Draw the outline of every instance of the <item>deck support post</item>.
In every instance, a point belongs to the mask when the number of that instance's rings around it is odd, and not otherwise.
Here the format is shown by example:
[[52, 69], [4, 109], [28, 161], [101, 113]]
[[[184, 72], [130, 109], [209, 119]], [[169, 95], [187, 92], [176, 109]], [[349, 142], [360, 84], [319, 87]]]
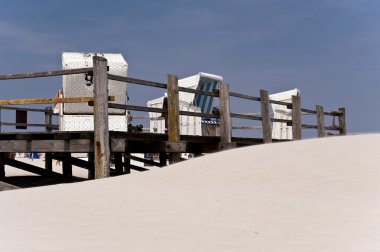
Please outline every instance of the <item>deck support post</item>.
[[301, 97], [299, 96], [292, 96], [292, 128], [293, 140], [301, 140], [302, 138], [302, 133], [301, 114]]
[[270, 124], [269, 107], [269, 96], [268, 91], [264, 90], [260, 90], [260, 97], [261, 111], [262, 123], [263, 139], [264, 143], [271, 143], [272, 141], [272, 136]]
[[346, 135], [346, 115], [345, 108], [340, 108], [338, 109], [339, 113], [339, 129], [340, 135]]
[[95, 168], [95, 179], [105, 178], [110, 176], [110, 157], [109, 138], [108, 115], [108, 90], [107, 67], [107, 61], [104, 57], [94, 56], [93, 59], [93, 67], [94, 103], [94, 138]]
[[[179, 116], [179, 102], [178, 81], [178, 77], [174, 75], [168, 74], [167, 84], [168, 106], [168, 140], [172, 142], [180, 141], [180, 137]], [[171, 153], [169, 159], [170, 164], [175, 163], [180, 161], [181, 153]]]
[[325, 137], [325, 129], [324, 114], [324, 110], [322, 106], [318, 105], [316, 105], [316, 109], [317, 125], [317, 129], [318, 133], [317, 134], [318, 138]]
[[[53, 111], [52, 107], [46, 107], [45, 110], [45, 123], [46, 127], [45, 130], [48, 134], [48, 132], [52, 132], [52, 119]], [[46, 170], [51, 172], [52, 170], [52, 153], [50, 152], [46, 152], [45, 155], [45, 168]]]
[[230, 113], [230, 105], [229, 86], [228, 84], [221, 82], [219, 88], [219, 92], [220, 114], [220, 133], [221, 137], [220, 148], [222, 150], [233, 148], [235, 146], [231, 143], [232, 133], [232, 125]]

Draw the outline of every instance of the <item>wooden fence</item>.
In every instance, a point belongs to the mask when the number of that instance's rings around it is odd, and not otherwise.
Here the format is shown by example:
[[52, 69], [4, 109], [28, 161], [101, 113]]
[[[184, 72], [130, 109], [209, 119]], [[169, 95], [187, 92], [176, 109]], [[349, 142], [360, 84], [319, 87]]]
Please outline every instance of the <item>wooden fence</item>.
[[[94, 107], [94, 134], [95, 178], [109, 177], [110, 155], [110, 142], [108, 126], [108, 108], [149, 112], [162, 113], [167, 115], [168, 140], [173, 146], [177, 146], [178, 152], [173, 151], [170, 157], [170, 162], [178, 162], [180, 158], [180, 153], [183, 148], [180, 134], [179, 115], [193, 116], [207, 118], [217, 118], [220, 122], [220, 150], [236, 147], [232, 140], [232, 118], [237, 118], [250, 120], [261, 121], [262, 134], [264, 143], [272, 143], [271, 122], [277, 122], [286, 123], [292, 127], [293, 139], [298, 140], [302, 139], [302, 129], [317, 129], [318, 137], [325, 137], [326, 130], [337, 131], [341, 135], [346, 134], [345, 109], [341, 108], [336, 111], [328, 112], [324, 111], [323, 107], [318, 105], [313, 110], [301, 108], [301, 96], [293, 96], [291, 103], [282, 102], [269, 99], [268, 91], [260, 90], [260, 96], [252, 96], [238, 93], [230, 92], [228, 84], [222, 82], [218, 89], [210, 92], [187, 88], [179, 87], [177, 76], [169, 74], [167, 78], [167, 83], [162, 83], [127, 77], [112, 75], [107, 72], [107, 59], [97, 56], [93, 58], [93, 68], [85, 68], [21, 74], [0, 75], [0, 80], [4, 80], [68, 75], [73, 74], [87, 74], [93, 76], [94, 93], [92, 97], [11, 100], [0, 100], [1, 109], [14, 109], [3, 105], [67, 103], [87, 102]], [[134, 84], [165, 89], [168, 97], [168, 109], [122, 104], [108, 103], [114, 99], [108, 95], [108, 80], [112, 80]], [[219, 111], [208, 114], [179, 110], [179, 92], [186, 92], [195, 94], [215, 97], [219, 99]], [[230, 97], [260, 102], [261, 111], [259, 115], [249, 115], [230, 111]], [[292, 120], [271, 118], [269, 104], [277, 104], [285, 106], [292, 111]], [[51, 125], [51, 113], [46, 110], [39, 111], [46, 113], [46, 124], [37, 126], [44, 127], [48, 130], [57, 129], [56, 125]], [[302, 124], [302, 114], [315, 115], [316, 121], [315, 125]], [[325, 116], [339, 117], [339, 125], [325, 126]]]

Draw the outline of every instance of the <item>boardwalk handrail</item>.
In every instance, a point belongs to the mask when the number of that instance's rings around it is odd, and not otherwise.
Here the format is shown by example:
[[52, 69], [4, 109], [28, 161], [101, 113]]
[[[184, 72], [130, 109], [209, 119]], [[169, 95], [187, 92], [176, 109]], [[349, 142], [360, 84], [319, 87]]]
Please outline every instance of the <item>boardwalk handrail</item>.
[[90, 73], [93, 71], [93, 68], [79, 68], [77, 69], [71, 69], [59, 70], [40, 72], [19, 73], [17, 74], [6, 74], [0, 75], [0, 80], [11, 80], [20, 79], [31, 78], [48, 77], [77, 74]]
[[[220, 123], [220, 137], [218, 149], [222, 149], [234, 147], [232, 140], [232, 129], [241, 128], [258, 128], [256, 127], [232, 127], [232, 118], [262, 121], [263, 140], [265, 144], [272, 142], [270, 122], [280, 122], [292, 127], [293, 139], [297, 140], [302, 138], [302, 129], [317, 129], [319, 138], [326, 135], [325, 130], [338, 131], [340, 135], [346, 134], [345, 108], [340, 108], [336, 111], [324, 111], [322, 106], [316, 106], [316, 110], [301, 108], [301, 96], [292, 96], [292, 102], [270, 100], [268, 91], [260, 90], [260, 97], [229, 91], [229, 85], [220, 80], [218, 90], [206, 91], [178, 86], [178, 76], [168, 74], [167, 83], [163, 83], [109, 74], [107, 67], [107, 59], [97, 56], [93, 58], [94, 67], [51, 71], [0, 75], [0, 80], [8, 80], [45, 77], [78, 74], [87, 74], [93, 76], [94, 93], [92, 97], [79, 97], [36, 99], [0, 100], [0, 110], [2, 105], [35, 104], [60, 103], [72, 103], [87, 102], [94, 107], [94, 133], [93, 144], [94, 154], [91, 158], [95, 164], [95, 175], [90, 175], [96, 178], [109, 177], [110, 149], [108, 123], [108, 108], [140, 111], [157, 113], [161, 113], [163, 117], [167, 117], [167, 135], [170, 148], [174, 148], [178, 151], [169, 151], [165, 146], [164, 152], [171, 152], [170, 161], [175, 162], [180, 160], [179, 152], [184, 152], [186, 149], [181, 141], [179, 121], [179, 116], [192, 116], [206, 118], [218, 118]], [[168, 108], [154, 108], [142, 106], [108, 103], [115, 99], [109, 98], [107, 85], [108, 80], [112, 80], [146, 86], [167, 89]], [[202, 113], [179, 110], [179, 92], [183, 92], [219, 98], [219, 113]], [[230, 97], [260, 102], [261, 112], [258, 116], [230, 112]], [[273, 118], [269, 111], [269, 104], [275, 104], [284, 106], [291, 111], [291, 120]], [[28, 111], [45, 112], [45, 124], [26, 124], [45, 127], [47, 132], [57, 128], [51, 122], [52, 114], [51, 110], [44, 110], [30, 109]], [[301, 115], [316, 115], [317, 125], [313, 125], [302, 123]], [[325, 126], [324, 120], [325, 116], [333, 116], [333, 126]], [[0, 121], [0, 125], [26, 126], [21, 123], [5, 123]], [[125, 151], [126, 141], [120, 148]], [[63, 173], [67, 175], [67, 168], [63, 167]], [[335, 125], [336, 116], [339, 120], [339, 125]], [[46, 166], [47, 171], [52, 169]], [[46, 158], [51, 161], [51, 156]], [[120, 158], [119, 154], [116, 158]]]

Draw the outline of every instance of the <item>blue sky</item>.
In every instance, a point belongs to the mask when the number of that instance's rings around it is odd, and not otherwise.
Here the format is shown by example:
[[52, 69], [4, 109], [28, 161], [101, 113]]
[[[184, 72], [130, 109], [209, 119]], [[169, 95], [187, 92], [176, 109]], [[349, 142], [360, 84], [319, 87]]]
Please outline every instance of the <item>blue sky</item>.
[[[271, 93], [297, 88], [301, 90], [303, 107], [311, 108], [320, 103], [327, 111], [346, 106], [348, 132], [361, 132], [380, 131], [379, 93], [380, 65], [380, 0], [321, 0], [317, 1], [295, 0], [241, 0], [143, 1], [82, 1], [60, 0], [49, 1], [39, 0], [0, 0], [0, 73], [12, 73], [61, 69], [61, 51], [107, 52], [122, 53], [129, 63], [129, 76], [164, 82], [168, 73], [173, 73], [182, 78], [202, 71], [222, 75], [232, 91], [258, 95], [260, 89], [267, 89]], [[16, 98], [51, 97], [62, 84], [60, 78], [26, 80], [1, 82], [0, 99]], [[131, 104], [141, 104], [162, 94], [162, 90], [131, 88]], [[258, 112], [248, 102], [233, 105], [234, 112]]]

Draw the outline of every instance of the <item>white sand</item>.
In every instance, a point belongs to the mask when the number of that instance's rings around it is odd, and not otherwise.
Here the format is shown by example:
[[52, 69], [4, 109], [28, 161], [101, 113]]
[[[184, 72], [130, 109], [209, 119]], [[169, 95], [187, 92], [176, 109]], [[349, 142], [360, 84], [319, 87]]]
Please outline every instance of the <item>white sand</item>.
[[380, 251], [380, 134], [330, 138], [287, 143], [256, 146], [213, 154], [154, 171], [95, 181], [0, 192], [0, 251], [183, 251], [290, 251], [294, 252], [323, 251]]

